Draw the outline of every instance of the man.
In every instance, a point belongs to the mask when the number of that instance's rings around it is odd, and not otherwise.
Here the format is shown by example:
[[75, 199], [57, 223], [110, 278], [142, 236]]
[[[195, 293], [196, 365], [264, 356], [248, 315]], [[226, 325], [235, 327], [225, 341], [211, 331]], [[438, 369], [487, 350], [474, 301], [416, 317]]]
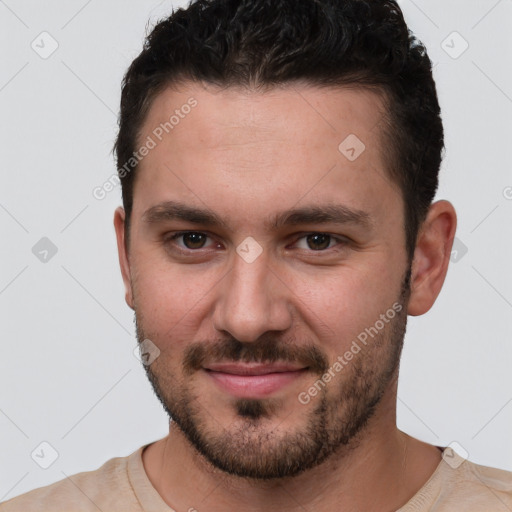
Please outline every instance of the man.
[[123, 81], [119, 135], [115, 146], [125, 208], [116, 209], [114, 220], [127, 304], [133, 309], [146, 372], [171, 421], [169, 435], [123, 458], [112, 459], [96, 471], [79, 474], [5, 503], [0, 510], [205, 511], [427, 511], [512, 511], [512, 474], [466, 461], [451, 449], [429, 445], [396, 429], [397, 378], [407, 315], [423, 315], [433, 306], [445, 279], [456, 226], [455, 210], [447, 200], [434, 202], [443, 145], [443, 130], [430, 61], [423, 46], [408, 31], [396, 1], [338, 0], [200, 0], [157, 24]]

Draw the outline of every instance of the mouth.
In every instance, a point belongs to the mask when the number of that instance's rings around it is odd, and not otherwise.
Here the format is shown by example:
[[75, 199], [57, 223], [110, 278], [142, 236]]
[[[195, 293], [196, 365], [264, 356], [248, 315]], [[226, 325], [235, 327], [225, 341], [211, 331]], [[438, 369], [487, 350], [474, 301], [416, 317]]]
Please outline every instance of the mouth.
[[286, 363], [218, 363], [209, 365], [203, 369], [208, 377], [223, 391], [235, 397], [242, 398], [265, 398], [285, 388], [308, 372], [308, 368]]

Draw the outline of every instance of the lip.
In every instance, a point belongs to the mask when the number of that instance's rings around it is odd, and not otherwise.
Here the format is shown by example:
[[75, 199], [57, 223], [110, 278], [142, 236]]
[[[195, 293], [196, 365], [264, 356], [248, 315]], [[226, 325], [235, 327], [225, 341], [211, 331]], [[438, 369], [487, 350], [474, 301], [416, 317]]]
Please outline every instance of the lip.
[[263, 364], [259, 363], [250, 363], [246, 364], [234, 363], [219, 363], [210, 365], [204, 368], [206, 374], [219, 388], [235, 397], [244, 398], [264, 398], [282, 389], [302, 376], [307, 372], [307, 368], [284, 363]]

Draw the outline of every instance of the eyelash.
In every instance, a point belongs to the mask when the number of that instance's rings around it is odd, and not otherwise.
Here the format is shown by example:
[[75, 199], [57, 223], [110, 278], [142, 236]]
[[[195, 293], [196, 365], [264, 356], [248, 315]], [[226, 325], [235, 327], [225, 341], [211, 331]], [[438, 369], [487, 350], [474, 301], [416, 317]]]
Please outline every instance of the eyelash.
[[[326, 253], [337, 246], [345, 246], [349, 244], [349, 239], [342, 237], [337, 237], [328, 233], [320, 232], [308, 232], [296, 239], [295, 243], [302, 239], [312, 235], [324, 235], [330, 237], [331, 241], [337, 241], [338, 243], [333, 246], [326, 249], [312, 250], [302, 249], [313, 254], [317, 254]], [[209, 236], [207, 233], [198, 231], [179, 231], [164, 239], [164, 244], [167, 245], [184, 236], [184, 235], [193, 233], [197, 234], [204, 235], [208, 238], [213, 239], [213, 237]], [[195, 252], [199, 252], [205, 249], [204, 247], [197, 249], [181, 248], [183, 247], [176, 247], [178, 252], [188, 255]]]

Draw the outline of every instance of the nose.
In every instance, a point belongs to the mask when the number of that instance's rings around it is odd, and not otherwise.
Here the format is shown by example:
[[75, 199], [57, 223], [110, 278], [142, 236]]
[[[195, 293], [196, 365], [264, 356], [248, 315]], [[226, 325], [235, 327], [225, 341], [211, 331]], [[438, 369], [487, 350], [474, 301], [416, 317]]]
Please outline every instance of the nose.
[[292, 323], [291, 304], [288, 299], [290, 292], [276, 270], [270, 269], [265, 252], [254, 261], [248, 263], [236, 253], [231, 269], [218, 286], [213, 319], [215, 330], [227, 332], [241, 342], [251, 342], [255, 341], [268, 331], [284, 331], [290, 328]]

